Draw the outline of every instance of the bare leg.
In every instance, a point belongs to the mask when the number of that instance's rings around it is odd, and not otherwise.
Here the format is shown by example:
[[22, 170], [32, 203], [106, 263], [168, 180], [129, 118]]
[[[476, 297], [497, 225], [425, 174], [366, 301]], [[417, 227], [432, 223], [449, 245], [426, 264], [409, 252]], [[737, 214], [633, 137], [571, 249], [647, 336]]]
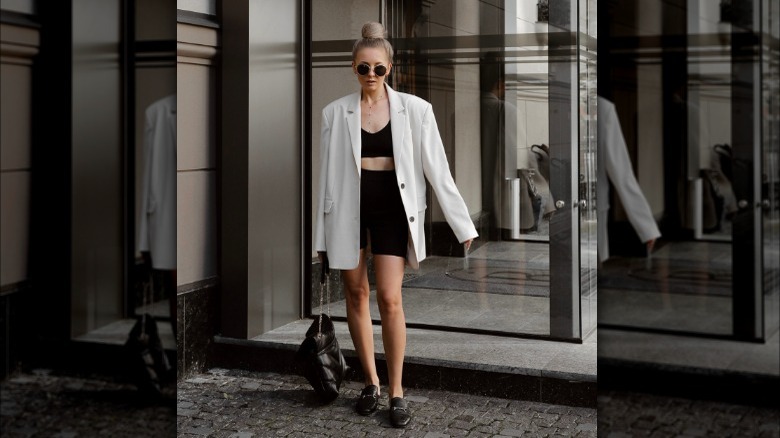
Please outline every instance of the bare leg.
[[389, 376], [389, 397], [403, 397], [402, 378], [403, 365], [406, 341], [406, 334], [405, 317], [402, 305], [402, 286], [405, 260], [401, 257], [386, 255], [374, 255], [374, 262], [376, 270], [377, 297], [382, 323], [382, 335]]
[[348, 328], [364, 373], [366, 385], [374, 384], [379, 388], [379, 380], [376, 369], [374, 353], [373, 331], [369, 307], [369, 286], [366, 263], [364, 256], [364, 250], [360, 250], [359, 266], [352, 270], [342, 270], [342, 277], [345, 288]]

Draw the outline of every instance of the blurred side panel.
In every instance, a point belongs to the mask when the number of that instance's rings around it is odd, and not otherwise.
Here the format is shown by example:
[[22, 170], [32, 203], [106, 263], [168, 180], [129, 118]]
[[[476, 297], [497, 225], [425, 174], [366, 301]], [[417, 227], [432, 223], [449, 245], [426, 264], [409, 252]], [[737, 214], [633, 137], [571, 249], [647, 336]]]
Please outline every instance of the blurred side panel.
[[220, 43], [220, 24], [215, 12], [215, 1], [198, 1], [190, 0], [177, 3], [177, 180], [177, 319], [178, 377], [203, 370], [216, 327], [216, 320], [219, 313], [217, 283], [218, 177], [217, 172], [218, 128], [217, 110]]
[[17, 369], [22, 332], [20, 325], [21, 316], [18, 310], [22, 299], [29, 292], [28, 257], [31, 162], [32, 77], [35, 66], [34, 59], [39, 52], [40, 40], [38, 26], [33, 15], [34, 5], [32, 1], [4, 1], [0, 10], [0, 104], [0, 350], [2, 354], [2, 363], [0, 367], [0, 380]]

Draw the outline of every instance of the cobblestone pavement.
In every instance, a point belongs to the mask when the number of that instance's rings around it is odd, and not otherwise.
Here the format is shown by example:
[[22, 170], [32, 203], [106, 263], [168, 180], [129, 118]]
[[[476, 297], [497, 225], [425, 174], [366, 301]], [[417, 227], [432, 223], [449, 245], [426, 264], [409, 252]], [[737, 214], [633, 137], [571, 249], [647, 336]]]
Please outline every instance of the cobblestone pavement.
[[410, 389], [405, 393], [413, 415], [412, 423], [405, 429], [393, 429], [389, 423], [386, 394], [380, 400], [380, 407], [374, 414], [365, 417], [354, 413], [354, 403], [362, 388], [362, 383], [347, 382], [337, 400], [327, 406], [319, 404], [307, 382], [300, 376], [216, 369], [178, 383], [178, 434], [185, 437], [202, 436], [243, 438], [274, 436], [302, 437], [319, 436], [349, 437], [372, 436], [395, 436], [441, 438], [450, 436], [491, 437], [550, 436], [554, 435], [596, 437], [596, 409], [579, 408], [467, 395], [443, 391]]
[[[414, 416], [413, 423], [406, 429], [391, 429], [387, 416], [387, 398], [383, 397], [378, 412], [365, 418], [353, 412], [353, 403], [363, 385], [349, 381], [336, 402], [323, 406], [317, 402], [304, 379], [298, 376], [216, 369], [178, 383], [177, 396], [171, 387], [165, 388], [163, 400], [151, 403], [142, 399], [132, 386], [96, 377], [57, 376], [45, 370], [15, 376], [0, 383], [0, 436], [5, 437], [169, 437], [178, 436], [206, 436], [243, 438], [273, 436], [406, 436], [436, 438], [463, 436], [596, 436], [596, 410], [466, 395], [442, 391], [410, 389], [407, 394]], [[600, 393], [598, 408], [598, 436], [610, 438], [679, 436], [684, 437], [780, 437], [780, 422], [777, 409], [620, 392], [607, 391]], [[179, 406], [174, 410], [174, 397]]]
[[609, 438], [652, 437], [780, 437], [780, 422], [777, 409], [739, 405], [710, 401], [700, 401], [653, 395], [606, 391], [598, 396], [598, 426], [599, 436]]
[[148, 437], [172, 437], [176, 435], [175, 410], [175, 389], [173, 385], [164, 389], [162, 399], [151, 402], [142, 398], [133, 385], [115, 382], [99, 377], [81, 377], [57, 376], [45, 370], [37, 370], [29, 374], [16, 375], [0, 383], [0, 435], [4, 438], [29, 437], [52, 437], [65, 438], [109, 436], [113, 438]]

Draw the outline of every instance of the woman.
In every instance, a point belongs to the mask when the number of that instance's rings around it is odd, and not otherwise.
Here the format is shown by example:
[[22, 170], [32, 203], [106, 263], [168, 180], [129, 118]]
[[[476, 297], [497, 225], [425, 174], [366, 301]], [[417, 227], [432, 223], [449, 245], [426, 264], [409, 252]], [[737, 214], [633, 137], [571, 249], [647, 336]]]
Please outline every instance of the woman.
[[315, 246], [321, 260], [327, 256], [330, 266], [342, 270], [347, 306], [348, 327], [365, 376], [366, 386], [356, 404], [357, 413], [368, 415], [377, 409], [380, 392], [374, 357], [373, 333], [369, 307], [369, 286], [366, 267], [366, 248], [370, 246], [376, 273], [376, 290], [382, 325], [382, 336], [388, 369], [391, 423], [396, 427], [405, 427], [412, 417], [403, 398], [402, 373], [406, 336], [401, 290], [405, 263], [416, 269], [425, 257], [423, 226], [426, 176], [436, 193], [446, 218], [458, 239], [468, 249], [477, 234], [466, 207], [452, 179], [431, 106], [428, 102], [411, 95], [394, 91], [383, 81], [392, 68], [393, 48], [384, 37], [384, 27], [375, 21], [363, 25], [362, 38], [354, 44], [352, 68], [361, 87], [361, 91], [331, 102], [322, 111], [320, 190], [315, 235]]

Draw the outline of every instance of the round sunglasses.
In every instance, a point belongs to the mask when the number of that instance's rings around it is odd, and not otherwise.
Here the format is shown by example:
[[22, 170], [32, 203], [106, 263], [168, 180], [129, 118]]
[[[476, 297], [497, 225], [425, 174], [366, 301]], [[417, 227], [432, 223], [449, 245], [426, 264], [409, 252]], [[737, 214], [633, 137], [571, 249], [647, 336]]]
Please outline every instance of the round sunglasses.
[[[362, 76], [368, 75], [373, 68], [367, 64], [360, 64], [356, 67], [356, 71]], [[387, 72], [387, 67], [383, 65], [377, 65], [373, 67], [374, 73], [378, 76], [384, 76]]]

